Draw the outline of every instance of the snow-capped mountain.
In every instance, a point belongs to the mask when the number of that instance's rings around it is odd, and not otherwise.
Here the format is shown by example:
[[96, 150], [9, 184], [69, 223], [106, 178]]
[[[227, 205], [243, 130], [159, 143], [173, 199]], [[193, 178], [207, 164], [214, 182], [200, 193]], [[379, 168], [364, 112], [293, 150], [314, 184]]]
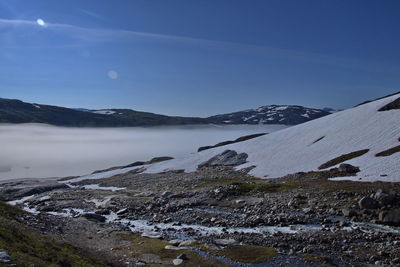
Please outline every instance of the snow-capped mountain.
[[[250, 174], [259, 177], [275, 178], [300, 172], [318, 171], [336, 167], [343, 162], [359, 167], [360, 171], [354, 176], [339, 178], [335, 179], [349, 179], [359, 181], [400, 181], [400, 97], [400, 93], [395, 95], [370, 102], [305, 123], [246, 141], [206, 150], [163, 162], [145, 166], [145, 172], [156, 173], [168, 170], [184, 170], [188, 172], [196, 170], [198, 166], [227, 150], [232, 150], [238, 153], [246, 153], [248, 156], [245, 163], [236, 167], [237, 170], [255, 166], [251, 169]], [[87, 177], [83, 179], [108, 177], [119, 173], [123, 173], [132, 169], [126, 168]]]
[[294, 125], [299, 124], [304, 122], [322, 117], [331, 114], [324, 110], [308, 108], [300, 106], [276, 105], [270, 105], [268, 106], [263, 106], [256, 109], [251, 109], [232, 113], [213, 116], [208, 118], [215, 123], [220, 124], [279, 124]]

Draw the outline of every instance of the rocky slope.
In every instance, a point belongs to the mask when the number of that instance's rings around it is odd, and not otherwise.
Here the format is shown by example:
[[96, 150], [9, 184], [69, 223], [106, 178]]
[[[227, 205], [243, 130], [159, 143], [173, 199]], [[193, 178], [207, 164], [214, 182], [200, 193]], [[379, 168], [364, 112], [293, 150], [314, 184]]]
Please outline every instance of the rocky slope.
[[103, 109], [99, 110], [73, 109], [47, 105], [26, 103], [19, 100], [5, 99], [0, 98], [0, 123], [43, 123], [60, 126], [93, 127], [116, 127], [139, 126], [174, 125], [203, 124], [277, 124], [294, 125], [327, 115], [329, 113], [321, 110], [313, 109], [297, 106], [268, 106], [246, 111], [223, 115], [219, 115], [206, 118], [187, 117], [169, 116], [126, 109]]

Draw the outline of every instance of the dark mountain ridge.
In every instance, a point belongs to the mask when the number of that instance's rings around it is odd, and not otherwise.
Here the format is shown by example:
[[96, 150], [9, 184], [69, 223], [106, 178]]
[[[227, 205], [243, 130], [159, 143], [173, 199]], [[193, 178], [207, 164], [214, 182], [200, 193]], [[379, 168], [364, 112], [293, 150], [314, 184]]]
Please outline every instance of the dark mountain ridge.
[[329, 112], [317, 109], [312, 109], [300, 106], [281, 106], [273, 105], [232, 113], [213, 116], [206, 118], [191, 117], [169, 116], [147, 112], [137, 111], [129, 109], [106, 109], [98, 110], [74, 109], [49, 105], [33, 104], [14, 99], [8, 99], [0, 98], [0, 123], [42, 123], [60, 126], [83, 127], [120, 127], [170, 125], [211, 124], [280, 124], [293, 125], [301, 123], [330, 114]]

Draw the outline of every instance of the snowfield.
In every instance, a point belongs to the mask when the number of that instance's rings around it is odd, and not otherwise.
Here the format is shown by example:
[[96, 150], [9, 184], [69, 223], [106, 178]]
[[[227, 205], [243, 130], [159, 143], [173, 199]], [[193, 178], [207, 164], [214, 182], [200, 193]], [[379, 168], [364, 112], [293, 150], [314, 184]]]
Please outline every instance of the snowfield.
[[[157, 173], [162, 171], [183, 169], [187, 172], [194, 171], [198, 165], [227, 149], [234, 150], [239, 153], [248, 153], [248, 162], [235, 168], [240, 169], [252, 166], [256, 166], [249, 174], [263, 178], [275, 178], [298, 172], [305, 172], [317, 170], [320, 165], [343, 154], [365, 149], [369, 149], [369, 152], [359, 157], [345, 162], [360, 167], [361, 171], [354, 177], [338, 178], [343, 179], [361, 181], [385, 181], [400, 182], [400, 152], [384, 157], [376, 157], [375, 154], [393, 147], [400, 145], [400, 110], [377, 111], [383, 106], [399, 98], [400, 94], [392, 96], [327, 116], [247, 141], [190, 154], [179, 158], [146, 166], [145, 173]], [[116, 170], [104, 173], [96, 174], [96, 178], [108, 177], [120, 173], [126, 172], [135, 168]]]
[[[249, 154], [248, 163], [236, 167], [239, 169], [255, 165], [256, 167], [249, 173], [255, 176], [272, 178], [279, 177], [296, 172], [317, 170], [320, 165], [343, 154], [365, 149], [371, 150], [362, 156], [345, 162], [360, 167], [361, 171], [356, 177], [339, 178], [361, 181], [395, 181], [400, 182], [400, 152], [386, 157], [376, 157], [375, 154], [400, 144], [399, 140], [400, 134], [400, 110], [378, 112], [378, 109], [400, 97], [399, 94], [380, 100], [376, 101], [295, 126], [244, 142], [204, 151], [184, 157], [152, 165], [147, 168], [146, 172], [152, 173], [159, 172], [169, 169], [185, 169], [185, 171], [193, 171], [203, 162], [227, 149], [235, 150], [239, 153], [243, 152]], [[323, 136], [323, 140], [313, 143]]]

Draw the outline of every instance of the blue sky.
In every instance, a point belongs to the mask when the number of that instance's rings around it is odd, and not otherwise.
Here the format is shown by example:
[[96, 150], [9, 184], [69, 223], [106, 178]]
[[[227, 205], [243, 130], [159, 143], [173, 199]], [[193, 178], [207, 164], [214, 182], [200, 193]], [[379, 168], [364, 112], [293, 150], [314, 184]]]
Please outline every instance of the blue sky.
[[298, 104], [313, 107], [347, 108], [364, 100], [381, 96], [400, 90], [400, 1], [392, 0], [371, 1], [297, 0], [120, 0], [113, 1], [86, 0], [0, 0], [0, 97], [20, 99], [24, 101], [73, 107], [100, 108], [129, 108], [173, 115], [203, 116], [272, 104]]

